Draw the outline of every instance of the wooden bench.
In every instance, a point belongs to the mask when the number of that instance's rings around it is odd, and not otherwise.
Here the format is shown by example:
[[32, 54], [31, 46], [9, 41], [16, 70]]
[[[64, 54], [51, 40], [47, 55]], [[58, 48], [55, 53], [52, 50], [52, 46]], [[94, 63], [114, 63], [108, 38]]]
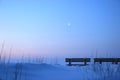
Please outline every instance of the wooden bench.
[[120, 58], [94, 58], [94, 65], [96, 62], [100, 62], [98, 63], [102, 64], [102, 62], [112, 62], [112, 64], [118, 64], [119, 61], [120, 63]]
[[[66, 58], [65, 61], [69, 63], [66, 65], [71, 66], [83, 66], [87, 65], [87, 62], [90, 62], [90, 58]], [[72, 64], [72, 62], [84, 62], [84, 64]]]

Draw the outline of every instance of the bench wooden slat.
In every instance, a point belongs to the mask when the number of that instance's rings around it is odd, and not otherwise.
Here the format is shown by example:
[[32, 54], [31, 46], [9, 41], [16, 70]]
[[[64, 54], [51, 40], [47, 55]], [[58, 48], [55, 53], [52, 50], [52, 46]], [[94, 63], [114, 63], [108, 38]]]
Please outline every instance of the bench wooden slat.
[[94, 61], [99, 62], [97, 61], [109, 62], [116, 61], [120, 62], [120, 58], [94, 58]]
[[69, 61], [74, 62], [82, 62], [87, 61], [85, 62], [90, 62], [90, 58], [66, 58], [66, 62], [71, 62]]
[[99, 62], [101, 65], [103, 61], [104, 62], [113, 62], [111, 63], [115, 64], [113, 63], [118, 64], [119, 61], [120, 63], [120, 58], [94, 58], [94, 63]]

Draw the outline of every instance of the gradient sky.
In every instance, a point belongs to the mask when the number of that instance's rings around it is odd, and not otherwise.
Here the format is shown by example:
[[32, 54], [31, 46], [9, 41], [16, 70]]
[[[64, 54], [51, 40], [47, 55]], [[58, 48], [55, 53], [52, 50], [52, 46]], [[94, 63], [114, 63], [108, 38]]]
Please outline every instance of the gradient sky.
[[6, 55], [7, 53], [8, 55], [10, 46], [13, 46], [13, 55], [19, 56], [22, 54], [32, 56], [39, 56], [58, 57], [85, 57], [93, 55], [95, 55], [95, 54], [97, 50], [98, 55], [103, 57], [107, 55], [116, 57], [120, 56], [120, 1], [118, 0], [0, 0], [0, 48], [4, 40], [5, 44]]

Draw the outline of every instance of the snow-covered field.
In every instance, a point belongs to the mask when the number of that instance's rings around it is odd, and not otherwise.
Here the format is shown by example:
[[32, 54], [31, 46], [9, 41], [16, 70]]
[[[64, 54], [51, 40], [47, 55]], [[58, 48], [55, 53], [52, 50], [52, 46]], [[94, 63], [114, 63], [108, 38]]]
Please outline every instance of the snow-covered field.
[[0, 80], [120, 80], [120, 65], [113, 65], [111, 64], [107, 65], [101, 64], [103, 65], [92, 65], [77, 67], [71, 67], [62, 65], [58, 65], [44, 64], [46, 63], [40, 64], [27, 63], [21, 64], [10, 63], [8, 64], [0, 64]]

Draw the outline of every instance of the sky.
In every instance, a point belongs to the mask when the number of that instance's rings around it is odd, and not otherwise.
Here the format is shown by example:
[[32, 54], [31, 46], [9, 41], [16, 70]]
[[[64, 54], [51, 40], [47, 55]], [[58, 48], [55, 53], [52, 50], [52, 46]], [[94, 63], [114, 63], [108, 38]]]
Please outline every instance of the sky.
[[19, 57], [23, 55], [33, 57], [43, 56], [50, 57], [84, 57], [95, 56], [97, 53], [97, 56], [104, 57], [108, 56], [111, 57], [120, 57], [120, 1], [118, 0], [0, 0], [0, 47], [1, 49], [3, 42], [4, 44], [4, 53], [5, 55], [9, 55], [11, 46], [12, 46], [12, 55], [16, 57]]

